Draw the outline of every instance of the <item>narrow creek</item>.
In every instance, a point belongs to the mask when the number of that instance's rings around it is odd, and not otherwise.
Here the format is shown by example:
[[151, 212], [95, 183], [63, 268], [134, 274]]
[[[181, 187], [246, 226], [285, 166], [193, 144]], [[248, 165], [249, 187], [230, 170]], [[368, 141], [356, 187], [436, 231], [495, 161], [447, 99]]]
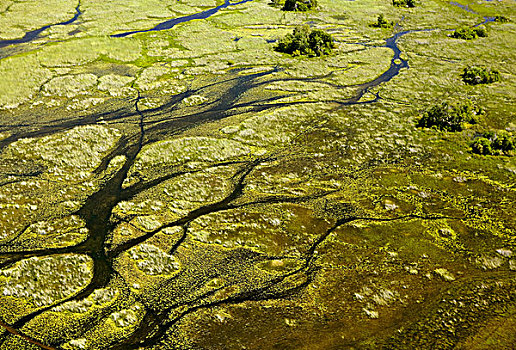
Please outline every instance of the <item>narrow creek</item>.
[[[463, 5], [455, 1], [450, 1], [449, 3], [450, 5], [458, 7], [472, 14], [481, 16], [480, 15], [480, 14], [469, 7], [469, 5]], [[475, 27], [486, 24], [486, 23], [493, 22], [495, 21], [495, 17], [483, 16], [484, 21], [473, 26]]]
[[140, 30], [132, 31], [111, 35], [113, 37], [125, 37], [133, 34], [140, 33], [165, 30], [173, 28], [175, 25], [199, 19], [205, 19], [210, 17], [215, 14], [220, 10], [232, 6], [236, 6], [254, 0], [243, 0], [235, 3], [231, 3], [230, 0], [225, 0], [224, 4], [214, 8], [201, 12], [189, 15], [168, 20], [161, 23], [150, 29], [144, 30]]
[[[141, 97], [139, 94], [135, 104], [135, 108], [140, 117], [140, 133], [137, 144], [129, 145], [126, 151], [127, 161], [123, 168], [96, 193], [89, 198], [78, 214], [86, 221], [91, 234], [88, 240], [78, 246], [63, 249], [63, 252], [85, 253], [91, 256], [95, 263], [94, 272], [94, 279], [88, 287], [71, 299], [75, 300], [86, 297], [94, 290], [106, 286], [113, 272], [113, 256], [106, 253], [105, 248], [106, 238], [109, 232], [113, 228], [110, 222], [110, 218], [112, 210], [120, 200], [122, 184], [134, 160], [142, 148], [145, 134], [143, 115], [139, 110], [138, 103]], [[391, 80], [399, 74], [402, 69], [409, 68], [408, 62], [401, 57], [402, 52], [398, 45], [398, 39], [410, 33], [432, 30], [411, 30], [401, 31], [386, 39], [384, 47], [388, 48], [394, 52], [389, 68], [378, 77], [368, 82], [356, 85], [357, 91], [356, 96], [344, 102], [345, 105], [360, 104], [359, 100], [371, 89]], [[111, 36], [120, 38], [139, 33], [171, 29], [177, 24], [210, 17], [222, 9], [252, 1], [254, 0], [244, 0], [234, 3], [226, 0], [223, 5], [198, 13], [165, 21], [150, 29], [120, 33]], [[22, 39], [0, 41], [0, 48], [11, 45], [29, 42], [35, 39], [45, 30], [56, 25], [67, 25], [76, 21], [82, 13], [77, 5], [75, 16], [68, 21], [43, 27], [27, 33]], [[19, 329], [34, 317], [46, 311], [49, 308], [45, 308], [22, 318], [13, 325], [13, 329]], [[250, 81], [255, 77], [242, 78], [241, 86], [234, 86], [235, 91], [245, 90], [246, 79]], [[234, 96], [227, 96], [230, 100], [225, 103], [221, 103], [223, 108], [230, 108], [239, 93]], [[199, 117], [201, 123], [209, 121], [212, 116], [206, 113]], [[40, 255], [55, 253], [55, 250], [42, 251]], [[213, 113], [224, 114], [218, 109], [214, 109]], [[208, 210], [217, 208], [211, 206]]]
[[16, 39], [4, 40], [0, 40], [0, 48], [8, 47], [8, 46], [26, 43], [30, 42], [38, 38], [41, 33], [50, 28], [56, 26], [60, 26], [69, 25], [77, 21], [82, 13], [80, 9], [80, 5], [79, 3], [75, 9], [76, 11], [73, 17], [69, 20], [60, 23], [47, 25], [37, 29], [27, 32], [22, 38]]

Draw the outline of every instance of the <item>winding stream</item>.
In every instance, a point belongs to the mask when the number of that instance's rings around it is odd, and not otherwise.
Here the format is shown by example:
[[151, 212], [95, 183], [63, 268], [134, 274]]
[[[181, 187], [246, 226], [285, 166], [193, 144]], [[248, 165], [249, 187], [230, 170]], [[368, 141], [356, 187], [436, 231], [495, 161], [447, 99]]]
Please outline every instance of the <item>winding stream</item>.
[[[85, 220], [91, 233], [88, 239], [77, 246], [58, 249], [64, 253], [82, 253], [90, 255], [94, 261], [94, 279], [91, 284], [72, 299], [77, 300], [88, 296], [95, 289], [104, 287], [108, 284], [110, 276], [114, 273], [113, 261], [123, 250], [118, 249], [108, 253], [104, 250], [107, 236], [113, 228], [110, 218], [113, 209], [123, 198], [122, 184], [137, 155], [141, 151], [146, 133], [143, 113], [137, 108], [141, 98], [139, 94], [134, 106], [139, 118], [140, 129], [137, 143], [128, 146], [119, 153], [126, 155], [127, 160], [123, 167], [97, 192], [89, 198], [77, 214]], [[398, 39], [407, 34], [415, 32], [427, 31], [432, 29], [401, 31], [386, 39], [384, 47], [388, 48], [394, 52], [389, 68], [378, 77], [366, 83], [355, 85], [357, 89], [356, 95], [342, 103], [346, 105], [360, 104], [359, 100], [371, 89], [391, 80], [399, 74], [402, 69], [409, 68], [408, 62], [401, 57], [401, 51], [397, 43]], [[200, 113], [190, 117], [188, 121], [191, 125], [200, 124], [218, 118], [223, 118], [227, 110], [233, 107], [242, 91], [249, 91], [253, 86], [253, 81], [266, 73], [259, 73], [254, 75], [239, 77], [239, 81], [228, 91], [227, 100], [223, 99], [210, 111]], [[133, 34], [170, 29], [176, 25], [198, 19], [205, 19], [225, 8], [249, 2], [254, 0], [244, 0], [234, 3], [226, 0], [223, 5], [198, 13], [165, 21], [150, 29], [126, 32], [112, 35], [119, 38], [128, 36]], [[245, 176], [254, 169], [249, 164], [249, 169], [245, 168], [241, 172], [241, 177], [230, 195], [220, 202], [202, 207], [172, 224], [185, 226], [199, 216], [208, 213], [229, 208], [231, 201], [239, 196]], [[6, 40], [0, 41], [0, 48], [16, 44], [27, 43], [37, 38], [44, 30], [57, 25], [67, 25], [75, 22], [82, 15], [78, 4], [74, 17], [65, 22], [45, 26], [27, 33], [22, 39]], [[9, 329], [7, 325], [0, 324], [4, 328], [16, 335], [15, 330], [20, 328], [36, 316], [48, 310], [48, 307], [23, 317]], [[135, 344], [121, 344], [125, 349], [139, 346], [137, 342], [145, 338], [146, 334], [138, 334], [134, 338]], [[123, 248], [127, 249], [143, 241], [146, 235], [128, 242]], [[168, 125], [179, 130], [183, 127], [183, 121], [179, 119]], [[55, 253], [57, 249], [39, 251], [36, 255], [40, 254]], [[156, 321], [163, 321], [160, 317]], [[33, 343], [41, 347], [41, 344]]]
[[27, 32], [21, 39], [0, 40], [0, 49], [8, 46], [30, 42], [34, 40], [44, 31], [54, 26], [59, 26], [68, 25], [73, 23], [78, 20], [78, 19], [82, 13], [80, 9], [80, 3], [75, 9], [76, 12], [73, 17], [69, 20], [60, 23], [47, 25], [37, 29]]
[[225, 0], [224, 4], [214, 8], [201, 12], [189, 15], [168, 20], [157, 25], [151, 29], [131, 31], [112, 35], [110, 36], [115, 37], [125, 37], [133, 34], [146, 32], [166, 30], [171, 28], [178, 24], [187, 22], [198, 19], [204, 19], [208, 18], [216, 13], [220, 10], [232, 6], [234, 6], [248, 2], [252, 1], [254, 0], [242, 0], [235, 3], [231, 3], [230, 0]]

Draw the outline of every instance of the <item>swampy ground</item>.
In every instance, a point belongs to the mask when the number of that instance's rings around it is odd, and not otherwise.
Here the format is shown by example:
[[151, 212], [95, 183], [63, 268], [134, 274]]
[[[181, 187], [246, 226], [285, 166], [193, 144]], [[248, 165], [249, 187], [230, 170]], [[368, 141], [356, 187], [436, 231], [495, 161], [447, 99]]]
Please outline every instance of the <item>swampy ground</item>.
[[[436, 0], [418, 1], [416, 8], [395, 8], [388, 0], [319, 0], [318, 8], [309, 12], [285, 12], [263, 0], [224, 4], [220, 0], [138, 1], [51, 0], [1, 1], [0, 9], [0, 349], [421, 349], [514, 349], [516, 345], [516, 158], [514, 154], [481, 156], [471, 152], [470, 144], [475, 136], [493, 129], [516, 133], [516, 3], [512, 0], [451, 2]], [[441, 102], [468, 99], [486, 111], [478, 123], [455, 133], [415, 127], [424, 111]], [[332, 33], [337, 48], [326, 57], [295, 57], [274, 51], [275, 42], [301, 23]], [[500, 71], [500, 82], [467, 86], [459, 76], [468, 65], [481, 65]], [[486, 22], [488, 37], [468, 41], [450, 37], [453, 29]], [[380, 13], [396, 25], [385, 28], [371, 27]], [[190, 19], [164, 30], [162, 23], [182, 16]], [[490, 21], [495, 16], [508, 17], [510, 22]]]

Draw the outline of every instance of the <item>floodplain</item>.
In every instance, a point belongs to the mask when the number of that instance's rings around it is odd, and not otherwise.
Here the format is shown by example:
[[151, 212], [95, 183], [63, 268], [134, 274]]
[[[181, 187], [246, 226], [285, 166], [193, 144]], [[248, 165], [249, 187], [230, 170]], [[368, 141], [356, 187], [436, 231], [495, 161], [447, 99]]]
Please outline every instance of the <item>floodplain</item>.
[[[45, 349], [163, 349], [514, 349], [516, 341], [516, 5], [513, 0], [417, 0], [414, 7], [381, 0], [319, 0], [305, 11], [286, 11], [278, 1], [180, 0], [78, 0], [0, 1], [0, 341], [0, 350]], [[296, 32], [331, 34], [332, 45], [281, 53], [277, 46]]]

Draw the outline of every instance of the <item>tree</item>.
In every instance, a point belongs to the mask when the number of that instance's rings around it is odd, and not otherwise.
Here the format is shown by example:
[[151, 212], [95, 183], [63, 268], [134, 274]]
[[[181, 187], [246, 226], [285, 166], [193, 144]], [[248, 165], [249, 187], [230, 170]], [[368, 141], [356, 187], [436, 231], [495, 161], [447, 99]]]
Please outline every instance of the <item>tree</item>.
[[296, 27], [291, 34], [288, 34], [280, 40], [275, 48], [276, 51], [290, 54], [294, 56], [303, 55], [307, 55], [311, 57], [316, 56], [329, 55], [335, 46], [333, 38], [330, 34], [318, 29], [311, 30], [308, 25]]
[[507, 132], [500, 132], [493, 141], [492, 144], [493, 144], [493, 148], [504, 152], [505, 153], [512, 151], [516, 148], [516, 146], [514, 138], [510, 136]]
[[310, 49], [314, 52], [316, 56], [326, 55], [330, 54], [335, 45], [333, 39], [331, 35], [323, 31], [318, 29], [313, 29], [309, 35], [308, 42]]
[[312, 9], [316, 7], [317, 5], [317, 0], [286, 0], [284, 5], [282, 9], [284, 11], [307, 11]]
[[370, 25], [373, 27], [380, 28], [389, 28], [393, 26], [395, 24], [392, 22], [390, 22], [386, 20], [383, 14], [380, 14], [377, 19], [377, 22]]
[[398, 7], [409, 7], [411, 8], [416, 6], [415, 0], [393, 0], [393, 6]]
[[479, 37], [487, 37], [487, 31], [485, 27], [484, 26], [480, 26], [472, 28], [467, 26], [462, 26], [464, 27], [457, 28], [451, 36], [455, 38], [466, 40], [471, 40], [475, 39]]
[[447, 131], [451, 132], [462, 131], [467, 124], [476, 124], [479, 120], [479, 116], [484, 113], [480, 108], [475, 106], [469, 99], [461, 103], [453, 103], [443, 102], [430, 108], [430, 109], [423, 114], [417, 124], [418, 127], [433, 128], [443, 131]]
[[497, 22], [502, 23], [506, 23], [510, 22], [510, 19], [504, 16], [498, 15], [494, 17], [494, 21]]
[[497, 131], [489, 131], [476, 138], [471, 144], [472, 152], [483, 155], [510, 155], [512, 151], [516, 150], [516, 143], [513, 136], [510, 135], [507, 131], [503, 130]]
[[493, 152], [491, 145], [491, 141], [486, 138], [482, 137], [475, 139], [471, 145], [473, 153], [481, 154], [482, 155], [491, 155]]
[[460, 75], [465, 83], [471, 85], [482, 84], [486, 84], [495, 82], [499, 81], [501, 77], [499, 71], [486, 68], [482, 66], [471, 66], [464, 68], [463, 73]]

